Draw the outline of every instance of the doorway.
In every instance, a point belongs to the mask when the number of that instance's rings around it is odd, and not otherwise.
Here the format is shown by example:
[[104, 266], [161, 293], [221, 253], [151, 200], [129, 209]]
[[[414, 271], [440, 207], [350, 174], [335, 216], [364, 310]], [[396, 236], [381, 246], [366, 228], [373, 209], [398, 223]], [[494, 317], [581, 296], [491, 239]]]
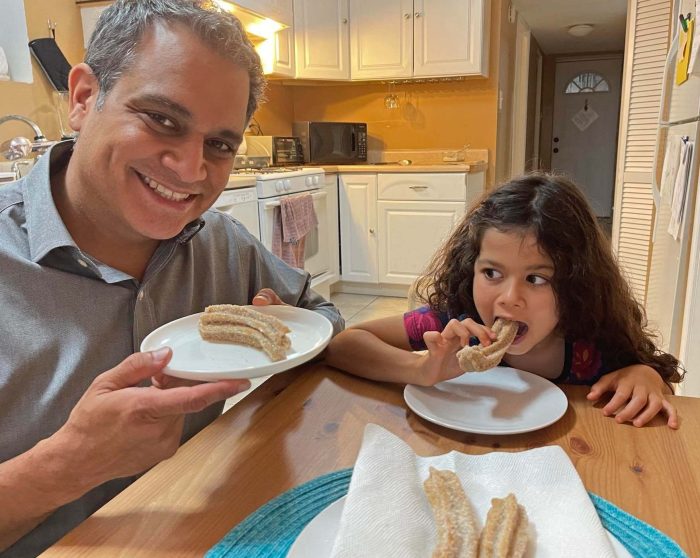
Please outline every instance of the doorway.
[[551, 147], [551, 170], [567, 175], [581, 188], [597, 216], [602, 220], [612, 219], [621, 87], [622, 64], [623, 58], [621, 54], [587, 56], [585, 57], [563, 57], [556, 60], [552, 142]]

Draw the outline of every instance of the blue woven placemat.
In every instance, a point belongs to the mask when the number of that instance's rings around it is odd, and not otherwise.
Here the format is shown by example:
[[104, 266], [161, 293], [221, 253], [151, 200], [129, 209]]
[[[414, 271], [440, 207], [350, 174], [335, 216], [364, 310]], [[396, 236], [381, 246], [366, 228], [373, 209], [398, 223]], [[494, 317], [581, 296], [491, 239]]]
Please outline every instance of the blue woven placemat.
[[[234, 528], [205, 554], [207, 558], [284, 558], [295, 540], [307, 524], [326, 507], [347, 493], [353, 469], [345, 469], [318, 477], [286, 492], [262, 506]], [[593, 493], [589, 494], [604, 527], [620, 541], [634, 558], [688, 558], [684, 551], [669, 537]]]

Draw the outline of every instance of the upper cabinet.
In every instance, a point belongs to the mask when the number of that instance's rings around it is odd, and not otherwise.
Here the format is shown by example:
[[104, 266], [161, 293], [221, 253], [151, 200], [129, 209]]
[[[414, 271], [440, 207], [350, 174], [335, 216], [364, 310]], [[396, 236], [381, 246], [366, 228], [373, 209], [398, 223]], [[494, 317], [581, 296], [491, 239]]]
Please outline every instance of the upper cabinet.
[[373, 0], [350, 0], [350, 33], [351, 75], [352, 79], [410, 78], [413, 74], [413, 47], [414, 43], [413, 16], [413, 0], [384, 0], [380, 2]]
[[231, 0], [231, 3], [255, 13], [266, 18], [268, 18], [289, 27], [293, 26], [293, 17], [292, 0]]
[[294, 14], [296, 77], [310, 79], [350, 79], [349, 52], [349, 17], [348, 0], [294, 0]]
[[488, 36], [490, 8], [489, 0], [442, 0], [438, 2], [425, 0], [294, 0], [295, 14], [297, 77], [312, 79], [350, 79], [357, 80], [415, 78], [443, 76], [474, 75], [486, 76], [488, 72]]
[[413, 73], [414, 77], [427, 77], [457, 75], [488, 75], [488, 49], [490, 17], [489, 0], [442, 0], [438, 2], [427, 0], [414, 0], [413, 28], [414, 34], [414, 62]]

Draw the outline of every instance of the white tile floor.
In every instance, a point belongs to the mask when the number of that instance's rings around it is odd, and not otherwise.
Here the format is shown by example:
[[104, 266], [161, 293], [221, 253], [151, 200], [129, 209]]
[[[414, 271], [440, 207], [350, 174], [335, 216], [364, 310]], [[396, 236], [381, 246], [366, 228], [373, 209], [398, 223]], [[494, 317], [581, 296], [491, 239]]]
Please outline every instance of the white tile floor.
[[[340, 293], [331, 295], [331, 300], [340, 311], [346, 322], [346, 326], [365, 321], [400, 314], [407, 310], [407, 299], [398, 297], [386, 297]], [[249, 394], [270, 376], [259, 378], [251, 379], [251, 389], [227, 400], [224, 409], [224, 413], [239, 401]]]

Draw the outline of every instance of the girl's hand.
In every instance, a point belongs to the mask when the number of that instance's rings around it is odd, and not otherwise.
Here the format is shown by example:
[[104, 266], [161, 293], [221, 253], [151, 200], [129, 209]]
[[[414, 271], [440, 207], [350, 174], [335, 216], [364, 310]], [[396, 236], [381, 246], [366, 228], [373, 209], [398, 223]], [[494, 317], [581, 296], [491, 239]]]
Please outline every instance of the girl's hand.
[[596, 401], [606, 392], [614, 391], [614, 395], [603, 408], [603, 415], [608, 416], [614, 416], [617, 423], [631, 422], [635, 427], [641, 427], [647, 423], [662, 410], [668, 418], [667, 423], [670, 428], [677, 429], [679, 425], [676, 409], [664, 396], [670, 391], [659, 374], [651, 367], [644, 365], [633, 365], [605, 375], [592, 386], [587, 398], [591, 401]]
[[456, 354], [461, 348], [469, 343], [469, 338], [473, 336], [478, 337], [481, 343], [487, 346], [496, 338], [496, 334], [489, 328], [476, 322], [470, 318], [461, 322], [455, 319], [450, 320], [442, 332], [430, 331], [424, 333], [424, 339], [428, 351], [423, 358], [420, 376], [423, 382], [421, 385], [431, 385], [460, 376], [464, 372], [459, 366]]

